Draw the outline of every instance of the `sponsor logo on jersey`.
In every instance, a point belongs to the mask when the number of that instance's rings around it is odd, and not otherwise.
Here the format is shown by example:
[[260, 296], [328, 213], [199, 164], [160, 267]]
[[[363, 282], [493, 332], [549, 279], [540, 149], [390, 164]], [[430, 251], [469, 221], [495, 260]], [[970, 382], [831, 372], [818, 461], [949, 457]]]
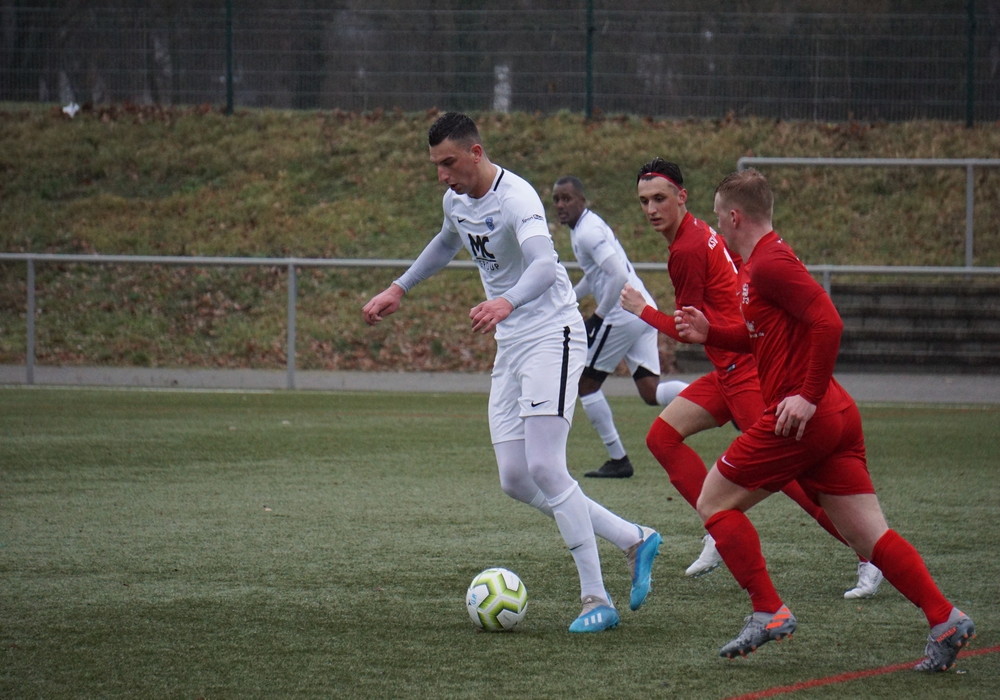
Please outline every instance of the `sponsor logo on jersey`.
[[494, 220], [492, 216], [488, 216], [485, 220], [486, 225], [491, 232], [495, 229], [495, 225]]
[[468, 236], [469, 244], [473, 259], [481, 269], [489, 271], [494, 271], [499, 269], [499, 265], [496, 260], [495, 255], [490, 252], [487, 247], [489, 240], [489, 236], [477, 236], [469, 234]]

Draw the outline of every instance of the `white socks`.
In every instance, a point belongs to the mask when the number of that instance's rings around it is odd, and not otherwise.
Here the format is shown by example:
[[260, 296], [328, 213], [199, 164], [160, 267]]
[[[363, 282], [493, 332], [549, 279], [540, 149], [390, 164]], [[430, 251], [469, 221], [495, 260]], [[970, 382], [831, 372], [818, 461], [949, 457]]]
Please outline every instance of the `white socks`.
[[[613, 459], [621, 459], [627, 454], [616, 427], [611, 408], [602, 390], [597, 391], [580, 397], [580, 401], [590, 421], [607, 448], [609, 456]], [[689, 384], [679, 380], [670, 380], [659, 383], [656, 390], [656, 400], [658, 405], [666, 406]]]
[[575, 561], [580, 578], [581, 598], [593, 595], [609, 600], [604, 584], [595, 536], [589, 509], [589, 500], [583, 493], [578, 484], [574, 483], [572, 487], [555, 498], [548, 501], [561, 534]]
[[599, 390], [593, 393], [580, 397], [581, 403], [590, 421], [607, 448], [609, 455], [612, 459], [620, 459], [626, 456], [626, 451], [621, 441], [615, 425], [611, 409], [603, 392]]
[[668, 405], [682, 390], [688, 386], [688, 383], [678, 380], [672, 380], [663, 382], [658, 385], [656, 392], [656, 400], [659, 405], [664, 406]]

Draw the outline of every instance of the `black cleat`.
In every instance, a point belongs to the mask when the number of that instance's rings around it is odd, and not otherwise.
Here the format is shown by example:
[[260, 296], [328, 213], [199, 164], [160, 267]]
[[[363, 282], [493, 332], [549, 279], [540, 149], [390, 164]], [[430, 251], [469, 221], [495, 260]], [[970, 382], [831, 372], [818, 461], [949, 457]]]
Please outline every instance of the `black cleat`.
[[585, 476], [595, 478], [627, 478], [633, 476], [633, 467], [627, 455], [620, 459], [610, 459], [603, 464], [600, 468], [586, 473]]

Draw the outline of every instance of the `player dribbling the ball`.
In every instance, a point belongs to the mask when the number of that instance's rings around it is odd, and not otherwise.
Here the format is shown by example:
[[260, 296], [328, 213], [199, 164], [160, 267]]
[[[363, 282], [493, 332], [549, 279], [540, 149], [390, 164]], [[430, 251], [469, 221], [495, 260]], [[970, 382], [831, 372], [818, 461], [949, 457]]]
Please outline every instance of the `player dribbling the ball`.
[[553, 518], [578, 570], [583, 610], [570, 626], [570, 632], [595, 632], [616, 627], [620, 617], [605, 587], [595, 534], [613, 543], [625, 552], [632, 572], [630, 607], [637, 610], [649, 594], [651, 566], [661, 541], [659, 533], [621, 518], [586, 496], [567, 469], [566, 446], [587, 351], [586, 331], [568, 274], [558, 261], [540, 197], [528, 182], [488, 160], [476, 123], [463, 113], [445, 113], [428, 130], [430, 157], [440, 181], [449, 186], [443, 197], [443, 225], [414, 262], [399, 278], [370, 300], [362, 309], [365, 321], [372, 326], [397, 310], [404, 295], [421, 281], [444, 268], [464, 246], [477, 265], [487, 299], [469, 310], [473, 332], [494, 333], [497, 346], [489, 400], [489, 424], [503, 492]]

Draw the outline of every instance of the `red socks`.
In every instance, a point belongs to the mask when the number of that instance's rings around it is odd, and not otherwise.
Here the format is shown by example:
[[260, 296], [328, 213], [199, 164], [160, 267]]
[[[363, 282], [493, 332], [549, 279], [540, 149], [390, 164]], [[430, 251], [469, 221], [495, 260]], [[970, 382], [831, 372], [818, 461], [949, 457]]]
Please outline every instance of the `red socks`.
[[918, 551], [894, 530], [890, 529], [875, 544], [870, 561], [882, 571], [886, 579], [909, 600], [923, 611], [931, 627], [947, 621], [953, 606], [942, 594], [930, 575]]
[[749, 594], [754, 612], [775, 613], [783, 604], [767, 572], [757, 531], [744, 513], [736, 510], [727, 510], [714, 514], [705, 524], [705, 528], [715, 540], [717, 549], [732, 574], [740, 586]]
[[[646, 438], [647, 447], [667, 473], [672, 484], [680, 494], [691, 506], [695, 507], [708, 471], [704, 463], [696, 452], [684, 443], [681, 434], [665, 421], [658, 417], [651, 426]], [[800, 485], [796, 482], [791, 482], [782, 491], [797, 503], [829, 533], [844, 544], [848, 545], [821, 507], [809, 498]]]
[[[727, 510], [715, 514], [705, 523], [705, 527], [715, 540], [717, 549], [739, 585], [749, 594], [754, 612], [772, 613], [780, 608], [782, 603], [767, 572], [757, 533], [748, 518], [741, 511]], [[942, 594], [933, 580], [917, 550], [891, 528], [877, 541], [870, 561], [881, 570], [888, 581], [908, 599], [923, 611], [931, 628], [947, 621], [954, 606]]]
[[654, 421], [647, 435], [646, 442], [648, 448], [667, 473], [671, 482], [680, 494], [692, 507], [696, 506], [707, 472], [705, 464], [694, 450], [683, 443], [683, 437], [665, 421], [658, 417]]

